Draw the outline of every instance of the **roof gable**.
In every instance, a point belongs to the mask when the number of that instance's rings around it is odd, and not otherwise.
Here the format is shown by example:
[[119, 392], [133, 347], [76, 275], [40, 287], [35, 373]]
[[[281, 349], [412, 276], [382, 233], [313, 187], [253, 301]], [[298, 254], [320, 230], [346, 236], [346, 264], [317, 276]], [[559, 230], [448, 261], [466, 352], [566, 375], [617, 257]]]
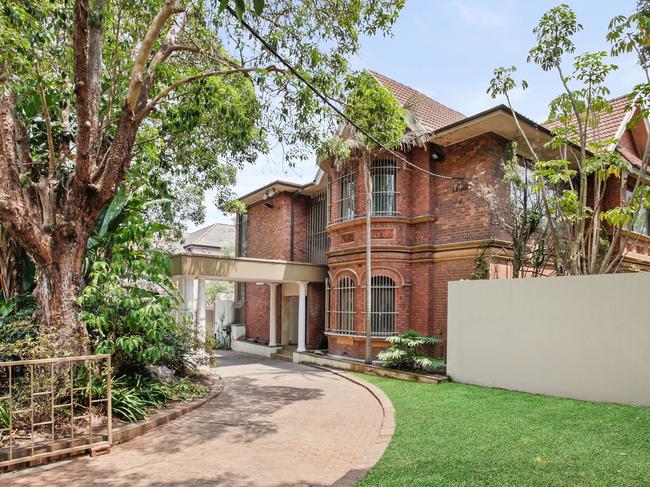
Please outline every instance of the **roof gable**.
[[397, 101], [405, 108], [415, 113], [420, 124], [429, 131], [433, 131], [465, 118], [465, 115], [442, 104], [436, 101], [424, 94], [404, 84], [373, 71], [369, 71], [380, 83], [390, 89]]

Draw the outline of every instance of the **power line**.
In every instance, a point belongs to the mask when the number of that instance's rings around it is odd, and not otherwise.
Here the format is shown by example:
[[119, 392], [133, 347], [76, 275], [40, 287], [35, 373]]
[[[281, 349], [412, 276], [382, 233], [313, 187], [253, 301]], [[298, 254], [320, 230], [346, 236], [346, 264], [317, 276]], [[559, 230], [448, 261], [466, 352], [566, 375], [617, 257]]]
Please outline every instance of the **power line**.
[[255, 38], [274, 56], [295, 76], [322, 100], [327, 105], [342, 118], [379, 147], [388, 152], [404, 163], [422, 172], [434, 177], [447, 180], [464, 180], [467, 178], [460, 176], [447, 176], [434, 173], [420, 167], [410, 162], [400, 154], [382, 144], [375, 136], [369, 133], [351, 119], [340, 109], [324, 94], [302, 75], [282, 56], [250, 25], [241, 16], [241, 19], [229, 5], [227, 9], [233, 17], [240, 22], [245, 29]]

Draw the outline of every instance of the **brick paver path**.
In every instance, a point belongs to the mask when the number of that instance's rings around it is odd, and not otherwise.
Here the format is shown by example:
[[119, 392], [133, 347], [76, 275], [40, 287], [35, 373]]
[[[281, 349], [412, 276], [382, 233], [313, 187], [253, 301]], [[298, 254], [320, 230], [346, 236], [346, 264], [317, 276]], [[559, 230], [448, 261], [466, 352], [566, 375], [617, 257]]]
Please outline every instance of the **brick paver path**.
[[151, 432], [122, 445], [113, 448], [112, 453], [94, 458], [84, 457], [52, 469], [4, 480], [0, 485], [63, 486], [109, 485], [122, 487], [141, 486], [201, 486], [205, 485], [244, 486], [329, 485], [360, 465], [377, 440], [382, 421], [382, 409], [373, 395], [362, 387], [334, 374], [305, 366], [225, 351], [218, 372], [224, 379], [224, 391], [219, 397], [200, 408]]

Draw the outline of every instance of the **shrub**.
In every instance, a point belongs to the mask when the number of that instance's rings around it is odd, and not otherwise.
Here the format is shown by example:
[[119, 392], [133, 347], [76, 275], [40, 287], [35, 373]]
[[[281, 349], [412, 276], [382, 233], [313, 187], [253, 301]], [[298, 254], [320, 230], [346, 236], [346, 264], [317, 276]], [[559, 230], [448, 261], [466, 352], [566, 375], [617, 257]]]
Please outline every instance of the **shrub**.
[[378, 358], [384, 362], [390, 368], [405, 370], [420, 370], [424, 368], [431, 368], [443, 365], [443, 361], [426, 355], [422, 352], [425, 346], [432, 346], [440, 341], [437, 337], [433, 336], [429, 337], [425, 337], [413, 330], [408, 330], [401, 335], [390, 337], [385, 340], [391, 344], [390, 348], [383, 351], [378, 354]]
[[140, 373], [146, 365], [162, 363], [167, 360], [176, 363], [174, 368], [184, 368], [187, 364], [175, 353], [185, 353], [180, 343], [184, 337], [176, 323], [174, 316], [179, 302], [170, 272], [170, 261], [167, 254], [155, 246], [155, 241], [168, 231], [167, 227], [147, 219], [144, 211], [146, 204], [140, 191], [135, 191], [122, 209], [118, 204], [114, 212], [121, 211], [120, 223], [109, 231], [99, 231], [91, 242], [87, 260], [88, 282], [79, 301], [82, 308], [80, 319], [87, 325], [96, 353], [112, 353], [113, 363], [118, 375]]
[[[113, 415], [128, 422], [136, 422], [146, 418], [150, 409], [160, 408], [173, 401], [183, 402], [205, 396], [209, 391], [208, 387], [187, 377], [184, 377], [173, 383], [162, 382], [142, 375], [136, 375], [131, 377], [121, 376], [113, 381], [112, 390]], [[100, 395], [102, 391], [97, 391]]]

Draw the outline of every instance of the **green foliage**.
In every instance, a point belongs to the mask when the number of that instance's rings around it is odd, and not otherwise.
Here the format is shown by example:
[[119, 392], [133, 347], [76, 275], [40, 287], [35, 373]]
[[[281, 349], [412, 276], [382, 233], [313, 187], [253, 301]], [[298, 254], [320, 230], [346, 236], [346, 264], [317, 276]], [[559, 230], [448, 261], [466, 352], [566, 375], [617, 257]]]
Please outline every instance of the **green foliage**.
[[[113, 353], [115, 369], [119, 372], [139, 370], [145, 365], [157, 363], [166, 360], [173, 360], [171, 356], [180, 350], [173, 345], [179, 332], [173, 315], [178, 302], [171, 279], [168, 256], [154, 246], [154, 240], [166, 232], [167, 227], [146, 219], [141, 212], [146, 203], [141, 198], [140, 191], [135, 191], [124, 205], [120, 224], [111, 231], [96, 234], [92, 248], [93, 260], [88, 262], [88, 283], [79, 301], [82, 308], [81, 318], [87, 325], [97, 353]], [[109, 217], [110, 211], [104, 216]]]
[[[8, 403], [7, 399], [0, 401], [0, 429], [4, 429], [9, 428], [10, 421], [10, 417]], [[1, 432], [0, 435], [4, 435]]]
[[386, 339], [391, 345], [388, 349], [382, 351], [378, 354], [378, 358], [385, 362], [386, 366], [396, 369], [407, 370], [420, 370], [424, 368], [430, 368], [443, 365], [443, 361], [425, 355], [422, 350], [426, 346], [432, 346], [440, 341], [436, 336], [426, 337], [413, 330], [407, 330], [402, 335], [390, 337]]
[[[544, 71], [555, 70], [565, 90], [549, 103], [550, 113], [548, 123], [553, 124], [552, 137], [544, 148], [535, 148], [529, 139], [523, 135], [529, 153], [533, 154], [535, 165], [530, 177], [534, 182], [533, 190], [542, 202], [557, 274], [587, 274], [613, 272], [622, 260], [626, 243], [621, 231], [633, 225], [639, 208], [646, 206], [646, 181], [635, 184], [633, 197], [614, 208], [607, 208], [608, 187], [619, 187], [621, 177], [633, 169], [614, 149], [619, 141], [615, 139], [602, 140], [598, 129], [602, 115], [612, 110], [608, 99], [611, 93], [606, 85], [609, 76], [618, 66], [610, 62], [606, 51], [586, 52], [575, 55], [574, 35], [583, 28], [572, 9], [564, 4], [547, 11], [533, 30], [537, 43], [529, 52], [528, 61], [537, 65]], [[618, 16], [611, 21], [607, 37], [612, 46], [611, 56], [635, 52], [647, 77], [648, 73], [647, 50], [650, 28], [648, 1], [642, 0], [636, 13], [628, 17]], [[643, 123], [650, 113], [650, 83], [640, 83], [630, 95], [627, 110], [638, 110], [639, 114], [633, 117], [628, 126]], [[487, 91], [493, 98], [502, 94], [511, 105], [509, 94], [518, 85], [513, 76], [517, 68], [496, 68]], [[572, 56], [572, 71], [565, 72], [567, 54]], [[556, 152], [557, 156], [548, 156], [549, 152]], [[607, 222], [609, 229], [600, 223]]]
[[131, 377], [121, 376], [113, 380], [111, 391], [113, 414], [120, 419], [130, 422], [136, 422], [146, 418], [150, 410], [154, 408], [160, 408], [170, 402], [184, 402], [204, 396], [209, 392], [209, 387], [185, 377], [173, 383], [162, 382], [140, 375], [136, 375]]
[[[315, 4], [310, 0], [211, 0], [178, 2], [179, 11], [165, 25], [153, 50], [157, 52], [170, 32], [182, 25], [174, 37], [174, 44], [189, 48], [178, 50], [151, 69], [149, 100], [178, 81], [194, 77], [194, 81], [180, 84], [161, 101], [140, 126], [133, 152], [132, 178], [148, 181], [172, 198], [168, 205], [156, 209], [172, 223], [188, 219], [198, 223], [204, 218], [203, 194], [208, 187], [216, 190], [215, 203], [228, 208], [237, 168], [267, 152], [272, 144], [284, 144], [289, 162], [305, 158], [338, 125], [319, 98], [294, 77], [281, 69], [273, 69], [279, 62], [259, 42], [252, 42], [239, 21], [223, 9], [230, 6], [317, 87], [334, 98], [340, 98], [348, 71], [348, 59], [358, 52], [361, 36], [389, 33], [405, 0], [345, 0], [332, 6]], [[60, 163], [56, 176], [63, 183], [76, 163], [69, 148], [77, 136], [74, 60], [75, 3], [59, 0], [7, 1], [0, 10], [0, 37], [3, 41], [0, 63], [12, 75], [4, 78], [8, 88], [15, 92], [17, 112], [26, 126], [36, 169], [24, 178], [25, 186], [36, 183], [45, 170], [49, 156], [44, 111], [39, 88], [44, 87], [46, 108], [51, 118], [52, 138]], [[90, 26], [103, 30], [100, 118], [107, 140], [112, 140], [130, 81], [136, 47], [141, 44], [150, 24], [164, 2], [157, 0], [91, 3], [87, 5]]]
[[346, 99], [346, 115], [367, 132], [373, 135], [374, 139], [370, 139], [362, 133], [357, 132], [356, 136], [360, 144], [369, 150], [379, 149], [378, 142], [389, 148], [394, 148], [398, 146], [404, 135], [406, 128], [406, 110], [398, 103], [389, 89], [380, 83], [367, 70], [347, 78], [348, 93]]

